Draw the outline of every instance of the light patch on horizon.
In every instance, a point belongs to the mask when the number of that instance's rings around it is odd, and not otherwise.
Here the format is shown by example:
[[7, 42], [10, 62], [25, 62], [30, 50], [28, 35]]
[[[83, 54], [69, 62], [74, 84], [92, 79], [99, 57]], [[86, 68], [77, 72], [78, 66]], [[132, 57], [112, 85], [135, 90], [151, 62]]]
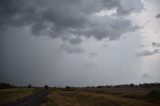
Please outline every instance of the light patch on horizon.
[[[157, 48], [160, 37], [160, 33], [158, 31], [160, 26], [160, 22], [156, 16], [159, 12], [159, 8], [158, 6], [154, 6], [160, 4], [160, 2], [156, 0], [150, 1], [143, 0], [143, 2], [145, 9], [143, 12], [135, 17], [136, 21], [134, 21], [140, 24], [143, 28], [141, 30], [142, 34], [141, 37], [141, 45], [146, 45], [148, 46], [143, 46], [143, 48], [140, 48], [138, 52], [135, 54], [139, 56], [136, 58], [141, 58], [140, 60], [140, 62], [141, 60], [139, 69], [140, 71], [140, 76], [144, 74], [142, 73], [151, 74], [154, 76], [158, 74], [159, 67], [158, 66], [159, 58], [156, 58], [160, 56], [159, 51], [160, 47], [159, 49], [158, 46]], [[154, 78], [144, 79], [143, 78], [144, 83], [146, 80], [146, 82], [149, 81], [149, 82], [154, 80], [155, 82], [160, 80], [159, 79], [158, 77], [152, 77]], [[147, 21], [147, 25], [146, 23]]]

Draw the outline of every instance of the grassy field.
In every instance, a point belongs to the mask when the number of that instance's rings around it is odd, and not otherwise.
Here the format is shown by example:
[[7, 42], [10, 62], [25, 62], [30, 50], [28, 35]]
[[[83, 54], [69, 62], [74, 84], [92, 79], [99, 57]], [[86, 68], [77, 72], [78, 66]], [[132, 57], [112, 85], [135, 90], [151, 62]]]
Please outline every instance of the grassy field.
[[85, 89], [81, 89], [87, 91], [100, 93], [107, 94], [117, 95], [118, 96], [125, 97], [129, 98], [142, 99], [146, 98], [149, 93], [150, 92], [154, 90], [159, 90], [160, 92], [160, 88], [89, 88]]
[[[93, 91], [95, 90], [89, 91], [82, 90], [68, 91], [56, 91], [52, 90], [50, 94], [48, 96], [45, 103], [44, 102], [43, 106], [159, 106], [159, 102], [157, 102], [149, 101], [148, 99], [144, 98], [148, 93], [149, 92], [148, 89], [132, 90], [131, 89], [127, 91], [128, 90], [121, 90], [123, 89], [115, 90], [116, 89], [104, 90], [103, 88], [103, 90]], [[137, 98], [133, 97], [135, 98], [130, 97], [130, 96], [134, 94], [140, 95], [141, 99]], [[143, 91], [141, 95], [140, 91]], [[129, 96], [125, 96], [123, 95], [131, 95]], [[110, 91], [108, 94], [107, 91]], [[106, 92], [103, 92], [104, 91]]]
[[12, 101], [16, 101], [14, 100], [21, 98], [25, 96], [30, 95], [34, 92], [34, 89], [22, 88], [12, 88], [10, 89], [0, 89], [0, 104], [7, 103]]

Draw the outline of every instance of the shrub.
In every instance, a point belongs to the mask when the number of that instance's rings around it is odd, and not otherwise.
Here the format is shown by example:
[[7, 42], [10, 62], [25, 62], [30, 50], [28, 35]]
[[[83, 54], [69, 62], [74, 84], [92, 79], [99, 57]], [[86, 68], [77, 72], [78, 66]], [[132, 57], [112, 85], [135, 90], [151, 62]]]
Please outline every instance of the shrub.
[[48, 89], [49, 88], [48, 85], [45, 85], [45, 89]]
[[32, 88], [32, 85], [30, 84], [29, 83], [28, 88]]
[[65, 88], [66, 91], [74, 91], [75, 89], [73, 87], [67, 86]]
[[160, 99], [160, 91], [156, 90], [152, 90], [152, 91], [148, 93], [148, 97], [151, 99], [156, 99], [154, 100]]

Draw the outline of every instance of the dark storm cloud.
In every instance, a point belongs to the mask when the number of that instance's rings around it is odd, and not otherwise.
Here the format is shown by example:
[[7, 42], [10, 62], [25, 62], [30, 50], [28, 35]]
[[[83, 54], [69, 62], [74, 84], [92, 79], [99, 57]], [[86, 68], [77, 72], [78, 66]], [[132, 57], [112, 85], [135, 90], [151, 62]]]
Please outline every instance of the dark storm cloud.
[[143, 9], [144, 9], [142, 4], [140, 0], [136, 1], [137, 0], [128, 1], [130, 0], [121, 0], [121, 4], [117, 9], [117, 13], [120, 15], [127, 15], [134, 12], [137, 13], [135, 12], [140, 12], [142, 8]]
[[122, 35], [128, 32], [130, 32], [134, 31], [140, 27], [136, 26], [132, 26], [134, 25], [130, 22], [130, 20], [120, 17], [114, 18], [109, 17], [111, 16], [106, 16], [102, 17], [99, 17], [92, 21], [94, 21], [94, 22], [90, 28], [86, 31], [84, 32], [82, 31], [85, 36], [88, 37], [94, 36], [97, 40], [101, 40], [105, 38], [109, 38], [111, 40], [115, 40], [120, 38], [121, 36]]
[[[134, 0], [130, 1], [126, 0], [74, 0], [32, 0], [25, 1], [19, 0], [1, 0], [0, 3], [0, 26], [10, 26], [8, 25], [15, 26], [31, 26], [31, 31], [34, 35], [38, 36], [42, 35], [49, 36], [53, 38], [57, 38], [58, 37], [63, 38], [67, 38], [68, 36], [68, 41], [69, 41], [74, 44], [78, 44], [83, 40], [80, 40], [81, 36], [83, 36], [87, 38], [92, 37], [96, 38], [97, 40], [101, 40], [105, 38], [109, 38], [110, 40], [114, 40], [119, 38], [122, 35], [128, 32], [138, 29], [138, 27], [133, 25], [130, 20], [125, 18], [126, 17], [122, 17], [122, 15], [128, 15], [134, 12], [140, 12], [143, 7], [141, 1]], [[114, 19], [112, 16], [108, 16], [100, 17], [95, 15], [95, 13], [99, 12], [102, 10], [113, 10], [111, 9], [116, 9], [116, 13]], [[75, 36], [74, 40], [70, 38], [71, 34]]]
[[160, 53], [160, 49], [154, 49], [153, 51], [147, 50], [142, 51], [137, 53], [136, 54], [137, 57], [142, 56], [151, 56], [157, 54], [159, 54]]
[[105, 8], [110, 9], [116, 9], [117, 13], [117, 15], [123, 15], [121, 16], [126, 15], [128, 15], [134, 12], [140, 12], [141, 10], [142, 8], [143, 10], [143, 6], [140, 0], [136, 1], [137, 0], [130, 0], [132, 1], [128, 0], [102, 0], [105, 7]]
[[152, 42], [152, 46], [154, 47], [158, 47], [156, 48], [160, 47], [160, 43], [154, 42]]
[[70, 54], [76, 53], [80, 53], [84, 52], [84, 49], [78, 46], [66, 45], [63, 44], [60, 48], [61, 49], [68, 53], [72, 53]]
[[92, 52], [89, 54], [89, 58], [90, 56], [92, 58], [97, 56], [98, 54], [94, 52]]
[[64, 42], [69, 41], [71, 44], [76, 45], [77, 45], [82, 42], [82, 38], [77, 36], [70, 36], [68, 37], [63, 37], [62, 39]]
[[142, 76], [144, 78], [151, 79], [153, 78], [149, 75], [151, 74], [145, 73], [143, 73]]
[[[160, 44], [160, 43], [156, 42], [152, 42], [152, 46], [154, 47], [154, 50], [150, 51], [152, 50], [146, 50], [139, 52], [136, 53], [136, 55], [137, 57], [142, 56], [149, 56], [153, 55], [158, 54], [160, 53], [160, 48], [159, 50]], [[143, 48], [144, 47], [148, 47], [144, 45], [139, 46], [142, 47]]]
[[0, 0], [0, 26], [1, 28], [7, 26], [19, 26], [28, 25], [33, 23], [35, 18], [36, 18], [35, 15], [35, 10], [32, 6], [26, 5], [28, 3], [23, 0]]
[[160, 14], [158, 14], [157, 13], [156, 18], [160, 18]]

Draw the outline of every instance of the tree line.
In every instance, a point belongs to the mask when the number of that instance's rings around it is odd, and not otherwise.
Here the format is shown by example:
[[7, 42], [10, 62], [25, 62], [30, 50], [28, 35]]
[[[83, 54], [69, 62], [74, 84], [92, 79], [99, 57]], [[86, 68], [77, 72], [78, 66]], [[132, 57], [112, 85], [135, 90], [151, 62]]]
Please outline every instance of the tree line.
[[[136, 88], [140, 87], [140, 88], [155, 87], [160, 87], [160, 83], [145, 83], [143, 84], [137, 84], [139, 85], [133, 84], [126, 84], [116, 85], [112, 85], [98, 86], [89, 86], [85, 88]], [[0, 89], [13, 88], [19, 87], [8, 83], [1, 82], [0, 85]], [[32, 88], [36, 88], [34, 87], [30, 84], [25, 87]], [[77, 88], [75, 87], [74, 87], [66, 86], [66, 89]], [[44, 88], [48, 89], [48, 85], [45, 85]]]

